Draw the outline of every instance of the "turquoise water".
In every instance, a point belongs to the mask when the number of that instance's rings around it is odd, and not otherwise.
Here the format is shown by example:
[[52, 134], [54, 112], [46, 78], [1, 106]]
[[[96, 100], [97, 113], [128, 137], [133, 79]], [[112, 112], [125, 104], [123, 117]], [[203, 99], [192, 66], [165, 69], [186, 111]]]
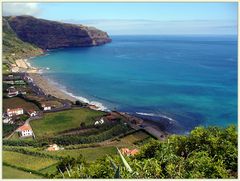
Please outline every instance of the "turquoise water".
[[93, 47], [60, 49], [51, 51], [45, 56], [41, 56], [33, 59], [29, 62], [34, 66], [43, 68], [43, 75], [56, 83], [69, 93], [86, 98], [89, 101], [99, 102], [109, 109], [116, 109], [120, 111], [124, 111], [141, 116], [156, 120], [163, 123], [168, 131], [182, 132], [188, 131], [198, 125], [214, 125], [225, 126], [229, 124], [237, 124], [237, 37], [227, 36], [206, 37], [200, 36], [198, 37], [190, 36], [112, 36], [112, 43], [101, 46]]

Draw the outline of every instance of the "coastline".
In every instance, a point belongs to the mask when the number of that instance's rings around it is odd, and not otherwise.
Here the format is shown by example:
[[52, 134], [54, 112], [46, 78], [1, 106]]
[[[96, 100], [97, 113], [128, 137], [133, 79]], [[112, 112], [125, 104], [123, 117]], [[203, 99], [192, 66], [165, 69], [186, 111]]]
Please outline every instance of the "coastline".
[[[89, 107], [96, 110], [103, 111], [110, 111], [102, 103], [94, 101], [90, 101], [86, 98], [79, 96], [73, 95], [72, 93], [68, 92], [60, 87], [61, 86], [57, 86], [55, 82], [46, 78], [42, 75], [41, 69], [34, 67], [29, 63], [29, 59], [17, 59], [15, 65], [12, 65], [12, 72], [24, 72], [28, 74], [28, 76], [32, 78], [34, 83], [35, 84], [47, 95], [51, 95], [57, 98], [74, 102], [78, 100], [79, 101], [88, 104]], [[35, 57], [30, 57], [33, 58]]]
[[34, 83], [40, 88], [41, 88], [43, 92], [47, 95], [49, 94], [60, 99], [65, 99], [69, 100], [73, 102], [75, 102], [77, 99], [67, 94], [57, 87], [55, 86], [49, 81], [45, 78], [38, 72], [36, 73], [29, 73], [29, 77], [31, 77], [32, 78]]
[[68, 100], [74, 103], [78, 100], [79, 101], [88, 105], [86, 106], [94, 110], [108, 112], [115, 112], [125, 117], [129, 120], [139, 120], [145, 128], [141, 128], [139, 129], [143, 129], [153, 135], [157, 138], [161, 140], [164, 140], [170, 133], [163, 129], [161, 125], [154, 122], [143, 119], [141, 117], [124, 112], [120, 112], [111, 110], [108, 109], [99, 102], [94, 101], [90, 101], [84, 97], [76, 96], [71, 93], [70, 93], [65, 90], [59, 85], [53, 81], [46, 78], [42, 75], [41, 69], [33, 67], [28, 61], [30, 60], [28, 59], [20, 59], [16, 60], [16, 65], [12, 67], [19, 69], [18, 70], [17, 72], [27, 73], [29, 77], [31, 77], [33, 81], [33, 83], [37, 85], [46, 95], [51, 95], [57, 98], [65, 100]]

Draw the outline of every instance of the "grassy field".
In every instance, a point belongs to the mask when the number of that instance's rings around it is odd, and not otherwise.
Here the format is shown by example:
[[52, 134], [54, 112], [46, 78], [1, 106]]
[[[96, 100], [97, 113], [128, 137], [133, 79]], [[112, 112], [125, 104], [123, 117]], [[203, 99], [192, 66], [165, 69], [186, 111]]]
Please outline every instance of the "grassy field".
[[34, 156], [23, 154], [15, 152], [7, 151], [3, 151], [3, 162], [9, 163], [9, 164], [18, 166], [19, 167], [27, 168], [28, 169], [37, 170], [42, 169], [57, 162], [58, 161], [48, 158], [46, 158]]
[[30, 123], [37, 138], [40, 138], [53, 136], [62, 131], [80, 127], [80, 124], [84, 122], [87, 126], [88, 125], [94, 124], [96, 117], [99, 117], [104, 115], [104, 113], [97, 111], [91, 110], [86, 108], [82, 108], [80, 109], [76, 109], [59, 112], [51, 113], [46, 113], [42, 119], [38, 120], [31, 121]]
[[121, 137], [121, 142], [123, 142], [123, 143], [131, 145], [137, 142], [147, 138], [148, 136], [149, 138], [149, 135], [143, 131], [138, 131], [134, 133], [126, 136], [122, 138]]
[[45, 153], [52, 155], [64, 156], [68, 156], [68, 155], [72, 157], [77, 157], [81, 154], [82, 154], [86, 161], [93, 161], [104, 156], [108, 154], [108, 155], [112, 155], [117, 154], [117, 151], [115, 147], [111, 146], [103, 146], [105, 147], [88, 148], [78, 149], [68, 150], [64, 150], [53, 152], [49, 152], [45, 151]]
[[19, 138], [19, 136], [17, 132], [16, 132], [8, 139], [13, 140], [18, 140]]
[[39, 171], [42, 173], [45, 174], [54, 174], [55, 172], [59, 172], [57, 168], [56, 169], [57, 164], [52, 164], [54, 165], [50, 165], [50, 166], [45, 168]]
[[7, 166], [3, 166], [2, 168], [3, 176], [4, 179], [34, 179], [41, 178], [41, 177], [37, 175], [31, 174], [27, 172], [20, 170]]
[[29, 109], [39, 110], [39, 109], [35, 104], [28, 102], [21, 98], [17, 97], [15, 97], [11, 98], [3, 99], [3, 109], [4, 113], [7, 109], [8, 108], [12, 108], [10, 109], [17, 108], [23, 108], [25, 110], [31, 110]]

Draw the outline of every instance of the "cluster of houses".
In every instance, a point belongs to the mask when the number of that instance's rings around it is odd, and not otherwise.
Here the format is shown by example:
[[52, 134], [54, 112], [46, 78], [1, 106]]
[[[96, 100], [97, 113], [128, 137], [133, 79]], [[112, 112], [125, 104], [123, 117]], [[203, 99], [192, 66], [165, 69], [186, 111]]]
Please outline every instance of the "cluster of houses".
[[8, 88], [7, 91], [8, 92], [7, 95], [9, 97], [14, 97], [20, 94], [25, 95], [26, 93], [26, 91], [19, 91], [13, 86], [12, 86]]
[[[3, 123], [13, 123], [12, 120], [13, 117], [16, 116], [23, 115], [25, 113], [24, 109], [22, 108], [16, 108], [12, 109], [8, 108], [6, 112], [3, 115]], [[38, 115], [36, 114], [38, 114], [36, 110], [29, 110], [25, 112], [30, 116], [30, 117], [34, 117]]]
[[[9, 124], [13, 123], [13, 119], [11, 119], [15, 116], [22, 115], [24, 114], [24, 109], [20, 108], [17, 108], [13, 109], [7, 109], [7, 111], [4, 115], [3, 118], [3, 123], [11, 123]], [[19, 127], [16, 131], [17, 132], [18, 132], [20, 137], [26, 137], [33, 136], [33, 132], [32, 129], [28, 123], [25, 123], [25, 124]], [[38, 116], [37, 115], [37, 111], [33, 110], [28, 110], [27, 112], [30, 117]]]

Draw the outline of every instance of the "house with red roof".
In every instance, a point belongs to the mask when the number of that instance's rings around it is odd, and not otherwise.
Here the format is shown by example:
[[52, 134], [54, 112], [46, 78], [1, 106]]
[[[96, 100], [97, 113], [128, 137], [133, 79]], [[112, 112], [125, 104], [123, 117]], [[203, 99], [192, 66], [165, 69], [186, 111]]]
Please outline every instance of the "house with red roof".
[[20, 137], [24, 137], [33, 136], [33, 132], [32, 129], [29, 124], [25, 124], [21, 126], [17, 129], [17, 133], [18, 131], [20, 135]]
[[28, 113], [30, 117], [34, 117], [37, 116], [37, 111], [33, 110], [28, 110], [27, 113]]
[[122, 148], [121, 151], [123, 155], [129, 156], [133, 156], [139, 153], [139, 150], [137, 149], [133, 149], [131, 150], [127, 148]]
[[21, 108], [16, 108], [14, 109], [7, 109], [7, 115], [10, 117], [17, 115], [21, 115], [24, 114], [24, 110]]

